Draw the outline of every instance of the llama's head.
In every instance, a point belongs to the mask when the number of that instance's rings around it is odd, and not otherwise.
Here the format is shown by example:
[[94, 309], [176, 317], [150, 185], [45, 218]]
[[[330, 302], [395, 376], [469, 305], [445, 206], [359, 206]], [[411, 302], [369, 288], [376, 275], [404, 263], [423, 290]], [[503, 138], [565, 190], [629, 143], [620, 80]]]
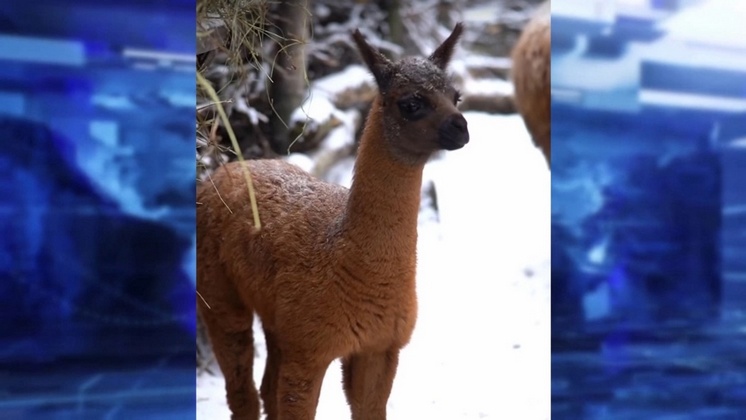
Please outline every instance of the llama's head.
[[460, 99], [458, 90], [454, 88], [452, 81], [446, 71], [456, 43], [463, 30], [463, 25], [458, 23], [448, 38], [428, 58], [416, 57], [409, 57], [393, 62], [368, 44], [361, 33], [356, 30], [353, 36], [362, 57], [375, 78], [381, 98], [383, 131], [387, 141], [396, 156], [410, 162], [420, 162], [427, 159], [438, 150], [454, 150], [462, 147], [470, 140], [466, 120], [456, 106]]

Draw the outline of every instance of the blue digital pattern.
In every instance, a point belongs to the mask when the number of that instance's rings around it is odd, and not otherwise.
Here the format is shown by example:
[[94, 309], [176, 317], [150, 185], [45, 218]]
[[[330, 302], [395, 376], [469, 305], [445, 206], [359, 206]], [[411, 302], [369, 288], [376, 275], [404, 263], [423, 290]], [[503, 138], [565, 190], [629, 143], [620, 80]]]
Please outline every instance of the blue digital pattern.
[[743, 4], [716, 0], [685, 2], [644, 1], [636, 2], [554, 2], [552, 22], [552, 419], [648, 419], [665, 418], [746, 419], [746, 269], [746, 135], [746, 44], [742, 24], [746, 11]]
[[0, 7], [0, 124], [3, 128], [0, 156], [0, 266], [0, 419], [188, 418], [194, 415], [195, 321], [194, 217], [195, 1], [64, 2], [43, 0], [34, 2], [4, 2]]

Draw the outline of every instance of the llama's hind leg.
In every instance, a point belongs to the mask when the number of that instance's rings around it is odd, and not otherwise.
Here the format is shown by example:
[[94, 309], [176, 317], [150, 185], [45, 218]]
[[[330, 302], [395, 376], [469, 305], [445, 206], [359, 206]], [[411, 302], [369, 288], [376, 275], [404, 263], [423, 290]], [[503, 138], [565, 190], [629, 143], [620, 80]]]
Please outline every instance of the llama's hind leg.
[[277, 385], [279, 374], [279, 368], [281, 360], [281, 355], [273, 332], [264, 327], [264, 333], [266, 342], [267, 354], [267, 358], [261, 386], [260, 390], [262, 399], [264, 404], [264, 410], [267, 416], [267, 420], [277, 420], [278, 416], [277, 407]]
[[382, 420], [386, 418], [386, 406], [392, 387], [398, 363], [399, 349], [395, 348], [382, 352], [371, 352], [356, 354], [346, 358], [342, 361], [343, 377], [345, 394], [350, 405], [353, 420]]
[[227, 402], [232, 413], [231, 420], [259, 420], [259, 404], [258, 395], [253, 380], [253, 363], [254, 355], [252, 321], [252, 311], [244, 311], [218, 314], [208, 308], [200, 308], [201, 315], [205, 323], [212, 345], [215, 356], [225, 378]]

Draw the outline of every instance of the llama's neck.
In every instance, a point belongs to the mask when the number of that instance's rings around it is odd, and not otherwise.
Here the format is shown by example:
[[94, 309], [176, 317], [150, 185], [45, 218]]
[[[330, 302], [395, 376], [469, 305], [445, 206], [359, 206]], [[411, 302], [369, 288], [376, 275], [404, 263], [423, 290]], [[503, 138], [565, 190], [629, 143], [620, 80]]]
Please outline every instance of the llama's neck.
[[342, 222], [342, 234], [345, 240], [357, 250], [355, 257], [366, 261], [373, 258], [377, 262], [412, 262], [415, 256], [417, 237], [417, 222], [420, 203], [420, 194], [424, 164], [408, 164], [393, 156], [384, 138], [383, 117], [379, 96], [373, 102], [359, 147], [346, 212]]

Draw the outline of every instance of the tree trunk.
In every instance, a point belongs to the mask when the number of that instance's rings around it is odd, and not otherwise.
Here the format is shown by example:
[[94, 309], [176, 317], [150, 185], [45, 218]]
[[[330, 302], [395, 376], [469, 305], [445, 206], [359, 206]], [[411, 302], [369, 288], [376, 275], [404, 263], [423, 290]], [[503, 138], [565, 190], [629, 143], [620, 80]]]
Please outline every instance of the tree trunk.
[[390, 32], [389, 36], [391, 41], [401, 46], [405, 45], [404, 25], [403, 25], [401, 13], [401, 0], [384, 0], [384, 5], [388, 14], [387, 21]]
[[437, 7], [437, 19], [438, 23], [449, 28], [453, 26], [455, 23], [451, 17], [454, 9], [460, 10], [462, 7], [461, 2], [456, 0], [439, 0]]
[[288, 126], [291, 114], [301, 105], [305, 97], [307, 88], [305, 46], [308, 39], [309, 12], [308, 0], [291, 0], [279, 2], [276, 12], [277, 29], [282, 39], [278, 42], [275, 58], [271, 72], [270, 92], [274, 110], [271, 120], [273, 147], [278, 154], [288, 154], [288, 148], [294, 139]]
[[[408, 0], [380, 0], [379, 5], [387, 14], [386, 22], [389, 28], [389, 34], [387, 38], [389, 41], [402, 47], [404, 55], [420, 54], [411, 38], [412, 34], [408, 34], [407, 29], [403, 21], [402, 9], [406, 8]], [[388, 57], [395, 59], [400, 57]]]

